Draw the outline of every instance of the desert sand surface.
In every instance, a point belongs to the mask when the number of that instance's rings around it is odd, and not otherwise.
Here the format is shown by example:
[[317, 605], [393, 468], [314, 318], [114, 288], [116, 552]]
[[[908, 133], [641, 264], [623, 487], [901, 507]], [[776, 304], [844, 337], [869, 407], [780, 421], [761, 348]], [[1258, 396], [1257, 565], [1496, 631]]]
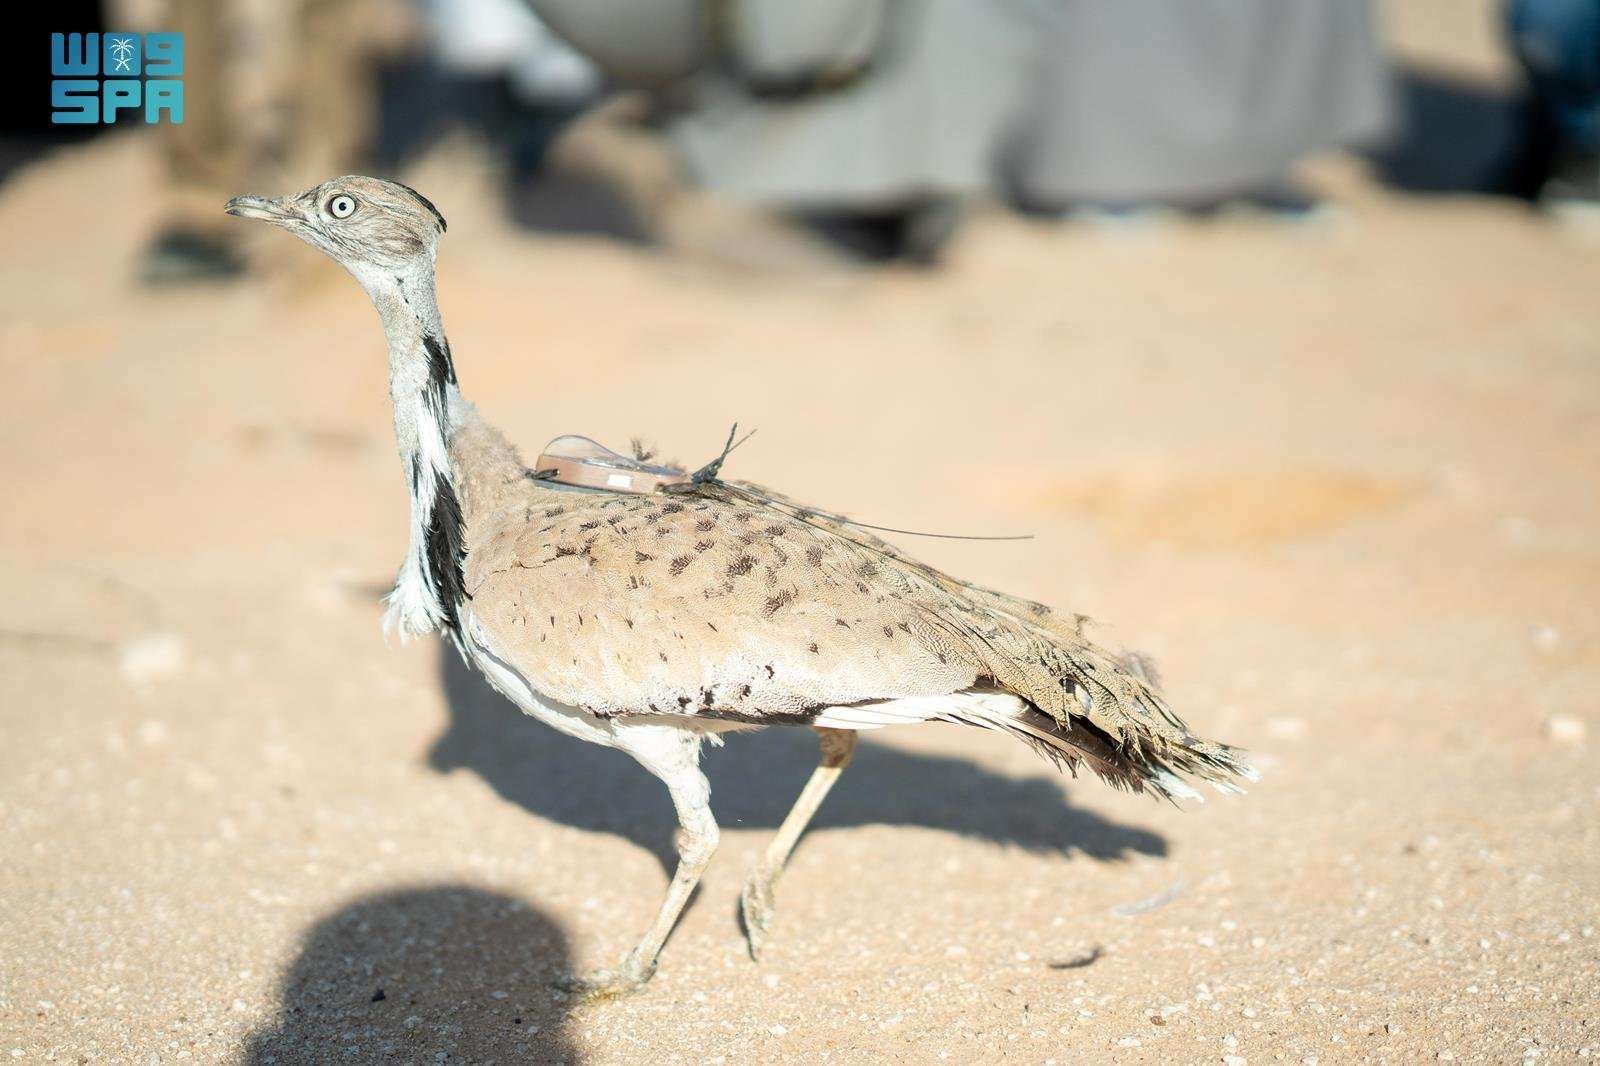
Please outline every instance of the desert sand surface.
[[557, 974], [614, 963], [655, 912], [674, 823], [663, 788], [623, 755], [585, 747], [519, 715], [433, 640], [386, 645], [377, 602], [404, 550], [406, 501], [390, 433], [382, 337], [367, 300], [340, 271], [283, 234], [263, 233], [257, 273], [238, 285], [148, 295], [128, 280], [152, 217], [157, 167], [145, 141], [116, 136], [51, 158], [0, 187], [0, 469], [0, 1062], [277, 1062], [1564, 1062], [1600, 1056], [1600, 235], [1551, 225], [1508, 201], [1399, 195], [1338, 160], [1315, 172], [1338, 208], [1299, 226], [1248, 218], [1101, 226], [979, 213], [941, 272], [747, 269], [595, 239], [518, 233], [502, 224], [490, 176], [465, 146], [438, 152], [407, 176], [447, 213], [439, 291], [464, 390], [532, 454], [554, 435], [579, 431], [620, 446], [638, 434], [688, 463], [714, 455], [732, 421], [760, 429], [727, 469], [873, 522], [937, 531], [1035, 534], [1011, 544], [901, 540], [930, 563], [1103, 620], [1101, 640], [1154, 655], [1172, 703], [1202, 732], [1253, 749], [1266, 774], [1250, 793], [1180, 810], [1067, 778], [1009, 739], [946, 725], [872, 733], [791, 861], [766, 957], [750, 962], [734, 915], [740, 882], [814, 764], [815, 741], [802, 729], [739, 736], [706, 756], [723, 846], [645, 992], [582, 1006], [551, 989]]

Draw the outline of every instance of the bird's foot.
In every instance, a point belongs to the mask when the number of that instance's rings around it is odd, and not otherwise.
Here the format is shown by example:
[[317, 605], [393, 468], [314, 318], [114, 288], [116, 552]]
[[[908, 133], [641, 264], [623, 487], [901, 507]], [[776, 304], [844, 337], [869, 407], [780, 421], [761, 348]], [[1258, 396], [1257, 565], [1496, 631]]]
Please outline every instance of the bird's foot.
[[758, 960], [768, 939], [770, 927], [775, 914], [775, 903], [772, 878], [758, 871], [747, 881], [741, 894], [741, 913], [749, 951], [753, 960]]
[[615, 969], [603, 969], [585, 976], [570, 974], [557, 979], [554, 984], [558, 990], [578, 998], [583, 1002], [596, 1002], [620, 998], [641, 991], [654, 975], [656, 968], [655, 962], [637, 963], [630, 959]]

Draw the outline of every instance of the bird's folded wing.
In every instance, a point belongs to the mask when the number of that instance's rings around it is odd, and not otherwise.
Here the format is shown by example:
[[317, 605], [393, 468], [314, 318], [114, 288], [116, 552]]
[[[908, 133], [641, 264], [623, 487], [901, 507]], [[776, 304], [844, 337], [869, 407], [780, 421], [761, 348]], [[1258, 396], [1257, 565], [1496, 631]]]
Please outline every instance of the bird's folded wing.
[[804, 720], [819, 708], [912, 696], [941, 696], [975, 686], [988, 671], [948, 616], [963, 609], [931, 581], [892, 556], [771, 508], [728, 499], [659, 497], [537, 490], [526, 505], [502, 512], [470, 532], [466, 574], [470, 614], [494, 650], [546, 696], [602, 714], [654, 712], [759, 721]]

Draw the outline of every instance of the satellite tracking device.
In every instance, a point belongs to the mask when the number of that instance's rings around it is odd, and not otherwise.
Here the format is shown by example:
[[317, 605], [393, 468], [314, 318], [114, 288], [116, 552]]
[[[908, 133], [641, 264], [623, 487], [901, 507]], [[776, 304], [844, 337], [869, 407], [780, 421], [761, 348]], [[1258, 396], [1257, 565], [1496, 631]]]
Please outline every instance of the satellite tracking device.
[[1031, 535], [1015, 536], [968, 536], [922, 532], [866, 523], [805, 506], [764, 491], [748, 482], [723, 482], [716, 476], [729, 453], [750, 437], [737, 438], [737, 423], [718, 457], [692, 473], [674, 467], [653, 464], [617, 453], [582, 435], [565, 435], [552, 440], [539, 456], [531, 477], [572, 487], [633, 494], [692, 492], [696, 486], [714, 485], [720, 493], [753, 504], [767, 507], [843, 536], [838, 527], [844, 526], [890, 533], [946, 539], [998, 541], [1031, 539]]
[[537, 476], [564, 485], [634, 494], [651, 494], [666, 486], [690, 483], [691, 475], [682, 470], [648, 463], [619, 454], [584, 436], [566, 434], [551, 441], [539, 456], [535, 468]]

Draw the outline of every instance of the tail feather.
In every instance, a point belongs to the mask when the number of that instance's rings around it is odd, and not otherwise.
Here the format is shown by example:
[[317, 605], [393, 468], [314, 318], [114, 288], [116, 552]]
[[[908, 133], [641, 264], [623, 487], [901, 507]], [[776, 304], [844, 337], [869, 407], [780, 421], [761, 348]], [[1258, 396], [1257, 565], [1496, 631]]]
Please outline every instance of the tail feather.
[[1056, 696], [1065, 695], [1064, 710], [1046, 709], [1035, 696], [998, 683], [946, 695], [906, 697], [819, 709], [813, 725], [857, 730], [926, 721], [945, 721], [1002, 732], [1029, 744], [1035, 751], [1074, 776], [1082, 765], [1113, 786], [1137, 793], [1149, 792], [1170, 800], [1204, 800], [1192, 782], [1203, 783], [1226, 795], [1243, 792], [1237, 781], [1258, 781], [1257, 772], [1242, 749], [1195, 736], [1167, 705], [1151, 682], [1155, 675], [1146, 659], [1132, 666], [1085, 643], [1061, 652], [1084, 666], [1081, 671], [1068, 667], [1054, 683]]
[[945, 720], [999, 731], [1018, 738], [1062, 769], [1076, 776], [1079, 765], [1086, 766], [1107, 784], [1136, 793], [1150, 792], [1174, 802], [1181, 799], [1204, 801], [1203, 795], [1184, 778], [1205, 782], [1224, 795], [1244, 792], [1235, 780], [1258, 781], [1259, 775], [1242, 749], [1188, 735], [1168, 739], [1133, 729], [1130, 736], [1114, 737], [1087, 718], [1075, 717], [1064, 724], [1020, 699], [1007, 705], [996, 700], [968, 701], [940, 716]]

